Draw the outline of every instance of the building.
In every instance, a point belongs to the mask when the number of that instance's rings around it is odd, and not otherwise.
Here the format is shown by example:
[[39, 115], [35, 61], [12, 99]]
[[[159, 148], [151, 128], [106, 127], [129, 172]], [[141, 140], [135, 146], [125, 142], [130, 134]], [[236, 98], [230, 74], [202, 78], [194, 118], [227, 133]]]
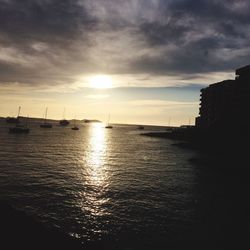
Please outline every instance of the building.
[[250, 65], [245, 66], [236, 70], [236, 75], [235, 80], [226, 80], [212, 84], [205, 88], [201, 89], [199, 115], [196, 119], [196, 127], [204, 129], [232, 129], [245, 128], [249, 129], [250, 125], [250, 69]]

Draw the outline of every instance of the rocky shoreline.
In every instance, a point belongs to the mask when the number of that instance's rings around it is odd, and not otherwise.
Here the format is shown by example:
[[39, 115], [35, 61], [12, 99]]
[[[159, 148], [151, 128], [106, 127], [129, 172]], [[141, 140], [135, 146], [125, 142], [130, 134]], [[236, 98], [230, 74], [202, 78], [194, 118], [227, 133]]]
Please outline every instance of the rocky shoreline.
[[218, 166], [221, 168], [235, 167], [249, 169], [246, 162], [250, 161], [248, 159], [248, 143], [250, 140], [250, 135], [249, 131], [233, 131], [229, 130], [217, 131], [203, 131], [196, 128], [178, 128], [171, 131], [155, 132], [144, 133], [140, 135], [146, 136], [165, 139], [169, 139], [173, 141], [172, 145], [180, 147], [187, 149], [191, 149], [197, 152], [196, 158], [190, 160], [194, 163], [201, 163], [204, 165]]

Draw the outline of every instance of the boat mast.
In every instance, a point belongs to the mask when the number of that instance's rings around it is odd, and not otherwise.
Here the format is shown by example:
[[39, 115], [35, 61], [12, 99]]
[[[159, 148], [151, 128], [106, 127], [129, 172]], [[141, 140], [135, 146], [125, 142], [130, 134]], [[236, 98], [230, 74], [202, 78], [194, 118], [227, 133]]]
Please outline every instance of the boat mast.
[[19, 117], [21, 109], [21, 105], [20, 107], [19, 105], [17, 118]]
[[169, 117], [168, 124], [169, 128], [170, 127], [171, 119], [171, 117]]
[[108, 116], [108, 123], [107, 123], [109, 126], [110, 118], [110, 113]]
[[28, 126], [28, 121], [29, 115], [27, 114], [25, 127], [27, 128]]
[[63, 120], [65, 120], [65, 108], [64, 106], [63, 113]]
[[47, 112], [48, 108], [46, 107], [45, 115], [44, 124], [46, 123], [47, 116]]

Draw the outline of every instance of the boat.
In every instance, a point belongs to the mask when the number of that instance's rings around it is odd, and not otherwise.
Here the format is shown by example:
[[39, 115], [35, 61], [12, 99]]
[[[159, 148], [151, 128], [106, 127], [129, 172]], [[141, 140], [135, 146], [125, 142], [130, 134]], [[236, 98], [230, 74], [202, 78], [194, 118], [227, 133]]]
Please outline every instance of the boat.
[[144, 126], [140, 125], [137, 127], [137, 129], [142, 130], [144, 129]]
[[5, 119], [7, 123], [15, 124], [20, 123], [19, 117], [20, 113], [21, 106], [20, 108], [20, 105], [18, 109], [18, 113], [17, 117], [6, 117], [6, 119]]
[[64, 107], [63, 115], [63, 119], [59, 121], [59, 124], [62, 126], [66, 126], [70, 124], [70, 122], [64, 118], [65, 116], [65, 109]]
[[59, 122], [61, 126], [65, 126], [69, 125], [69, 121], [65, 119], [61, 120], [59, 121], [61, 122]]
[[110, 122], [110, 116], [109, 114], [107, 125], [104, 127], [108, 129], [112, 129], [113, 127], [114, 126], [110, 125], [109, 120]]
[[76, 126], [76, 120], [74, 118], [74, 127], [70, 128], [73, 130], [79, 130], [79, 128], [80, 127]]
[[10, 127], [9, 130], [10, 133], [29, 133], [30, 131], [30, 129], [26, 126], [21, 125], [17, 125], [14, 127]]
[[[29, 133], [30, 131], [30, 130], [27, 125], [27, 121], [26, 119], [26, 124], [24, 125], [16, 123], [16, 126], [12, 127], [9, 127], [9, 132], [12, 133]], [[21, 107], [19, 107], [18, 113], [18, 117], [19, 117], [21, 109]]]
[[42, 128], [52, 128], [52, 124], [50, 123], [48, 123], [46, 122], [47, 118], [47, 112], [48, 108], [46, 108], [45, 114], [44, 123], [39, 126]]
[[112, 129], [114, 127], [110, 125], [106, 125], [108, 126], [105, 126], [105, 128]]
[[6, 119], [5, 119], [7, 123], [13, 123], [11, 124], [20, 123], [20, 121], [18, 117], [6, 117]]

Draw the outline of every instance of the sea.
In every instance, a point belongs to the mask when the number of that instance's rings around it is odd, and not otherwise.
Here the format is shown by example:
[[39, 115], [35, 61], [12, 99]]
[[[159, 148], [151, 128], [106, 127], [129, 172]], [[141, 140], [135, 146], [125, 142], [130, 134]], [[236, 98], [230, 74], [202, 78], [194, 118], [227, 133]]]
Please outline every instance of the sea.
[[142, 135], [143, 133], [164, 131], [165, 127], [151, 126], [145, 126], [145, 130], [138, 130], [136, 125], [113, 125], [113, 129], [106, 129], [102, 123], [80, 123], [78, 131], [71, 130], [71, 125], [62, 127], [55, 123], [52, 129], [43, 129], [38, 122], [29, 123], [30, 133], [26, 134], [13, 134], [8, 132], [9, 125], [2, 119], [0, 123], [0, 199], [6, 200], [18, 209], [24, 211], [29, 215], [34, 216], [42, 223], [48, 227], [59, 230], [81, 241], [83, 245], [87, 242], [105, 241], [112, 242], [115, 249], [165, 249], [169, 242], [205, 242], [212, 245], [210, 249], [224, 249], [214, 247], [216, 242], [220, 242], [220, 247], [228, 241], [231, 236], [245, 237], [249, 231], [249, 174], [233, 169], [221, 168], [194, 160], [200, 157], [198, 150], [183, 148], [177, 145], [175, 141], [164, 138], [156, 138]]

